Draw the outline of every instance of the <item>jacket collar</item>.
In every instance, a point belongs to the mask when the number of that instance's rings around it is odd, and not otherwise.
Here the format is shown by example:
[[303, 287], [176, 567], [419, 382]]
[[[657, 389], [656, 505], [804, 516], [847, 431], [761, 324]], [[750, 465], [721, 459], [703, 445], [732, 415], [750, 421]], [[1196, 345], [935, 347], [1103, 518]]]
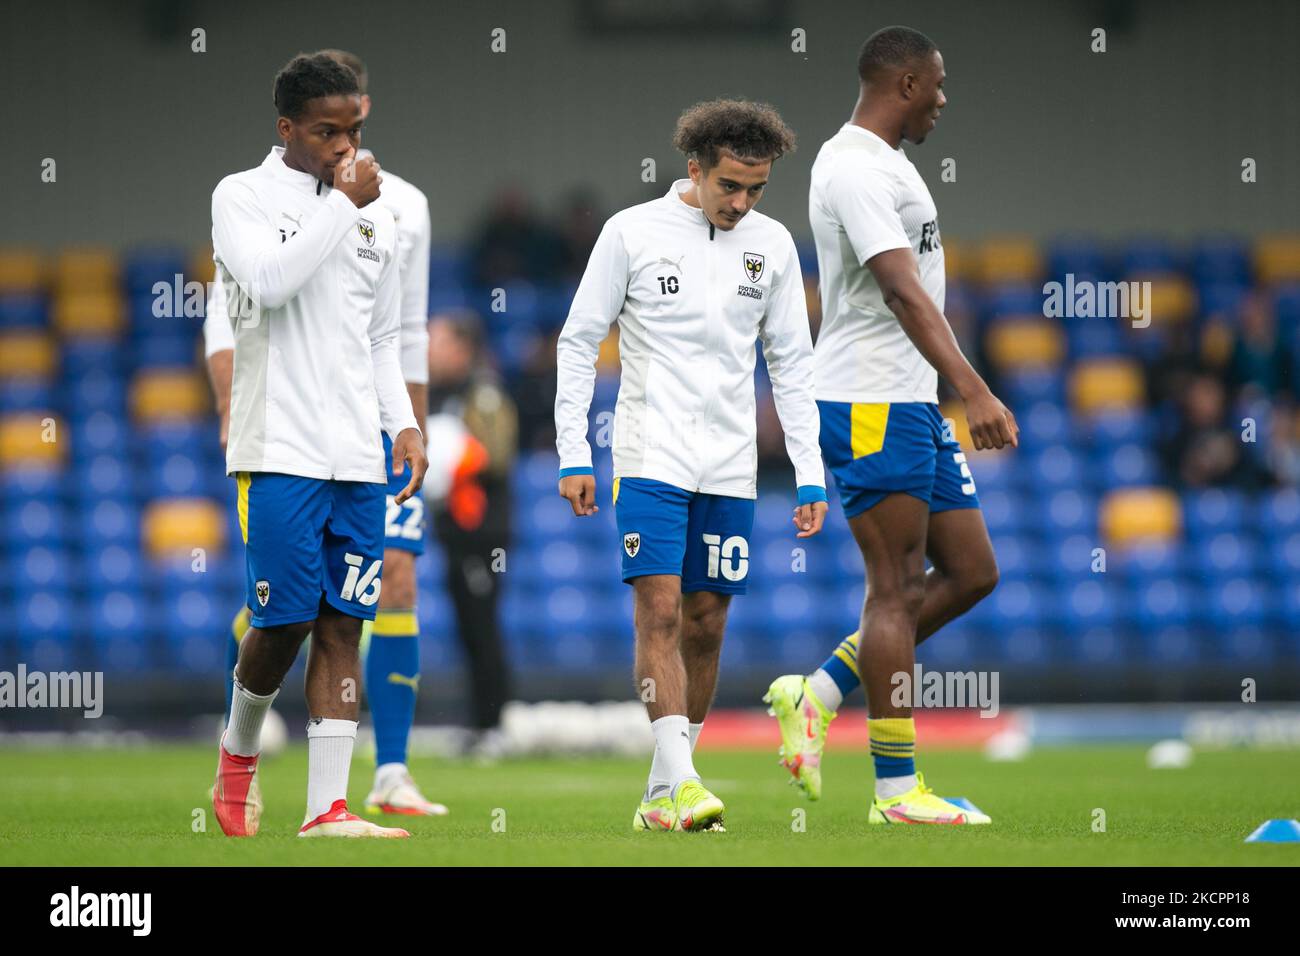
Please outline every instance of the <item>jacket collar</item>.
[[319, 195], [326, 195], [333, 187], [319, 182], [312, 174], [289, 167], [283, 160], [285, 149], [279, 146], [272, 148], [262, 164], [275, 179], [307, 192], [317, 193], [317, 187], [320, 186]]

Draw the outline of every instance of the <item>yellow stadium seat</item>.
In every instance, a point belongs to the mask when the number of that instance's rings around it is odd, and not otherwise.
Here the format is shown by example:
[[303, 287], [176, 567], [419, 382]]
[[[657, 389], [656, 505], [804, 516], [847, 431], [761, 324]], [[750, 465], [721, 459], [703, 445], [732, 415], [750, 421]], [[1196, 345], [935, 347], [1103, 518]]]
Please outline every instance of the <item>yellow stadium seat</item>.
[[122, 331], [124, 323], [123, 303], [120, 295], [114, 292], [63, 293], [55, 300], [54, 315], [54, 326], [64, 338], [77, 338], [116, 337]]
[[618, 329], [616, 325], [601, 343], [596, 364], [598, 371], [617, 371], [620, 367]]
[[212, 408], [208, 383], [196, 370], [167, 368], [141, 371], [132, 382], [130, 400], [133, 417], [138, 424], [164, 420], [190, 420], [210, 414]]
[[1254, 261], [1256, 277], [1263, 283], [1294, 281], [1300, 281], [1300, 235], [1283, 235], [1262, 238], [1256, 244], [1254, 251]]
[[30, 331], [0, 332], [0, 379], [44, 379], [54, 375], [57, 363], [57, 352], [53, 341], [47, 333]]
[[1002, 238], [985, 241], [978, 249], [976, 256], [975, 274], [983, 283], [1010, 283], [1023, 282], [1034, 283], [1041, 277], [1044, 267], [1042, 253], [1034, 240], [1019, 238]]
[[942, 241], [945, 260], [945, 272], [947, 281], [951, 282], [974, 278], [975, 261], [970, 246], [962, 241], [943, 236]]
[[190, 260], [188, 273], [185, 281], [196, 281], [207, 284], [213, 281], [215, 276], [215, 264], [212, 257], [213, 251], [210, 244], [195, 251]]
[[142, 530], [142, 544], [147, 555], [156, 560], [181, 557], [190, 558], [195, 548], [201, 548], [207, 551], [221, 551], [225, 544], [225, 524], [221, 509], [212, 499], [200, 498], [157, 499], [146, 506], [141, 522]]
[[1220, 320], [1213, 320], [1206, 323], [1202, 332], [1200, 352], [1202, 360], [1209, 368], [1223, 368], [1231, 360], [1236, 336], [1231, 326]]
[[[1130, 276], [1128, 282], [1150, 282], [1149, 296], [1144, 292], [1145, 315], [1155, 324], [1181, 323], [1191, 317], [1197, 308], [1197, 295], [1191, 282], [1183, 276], [1167, 274]], [[1137, 303], [1129, 302], [1130, 317], [1137, 317]]]
[[1112, 547], [1122, 547], [1139, 542], [1170, 542], [1180, 537], [1182, 520], [1180, 500], [1175, 492], [1167, 488], [1143, 487], [1120, 489], [1111, 492], [1102, 500], [1099, 511], [1099, 524], [1105, 543]]
[[1119, 358], [1105, 358], [1081, 362], [1075, 367], [1071, 380], [1071, 398], [1074, 409], [1081, 414], [1090, 414], [1100, 410], [1135, 408], [1143, 403], [1145, 396], [1145, 383], [1140, 364], [1132, 360]]
[[56, 261], [54, 286], [57, 292], [117, 292], [119, 284], [119, 264], [115, 253], [108, 249], [83, 248], [66, 250]]
[[47, 277], [45, 263], [42, 257], [33, 250], [7, 248], [0, 250], [0, 293], [27, 292], [37, 292], [43, 288]]
[[66, 429], [53, 413], [24, 412], [7, 415], [0, 419], [0, 466], [7, 467], [31, 465], [58, 465], [65, 459]]
[[1055, 368], [1060, 365], [1066, 351], [1065, 337], [1059, 323], [1036, 316], [1014, 316], [1000, 319], [989, 328], [985, 343], [991, 361], [1002, 370], [1014, 370], [1028, 368]]

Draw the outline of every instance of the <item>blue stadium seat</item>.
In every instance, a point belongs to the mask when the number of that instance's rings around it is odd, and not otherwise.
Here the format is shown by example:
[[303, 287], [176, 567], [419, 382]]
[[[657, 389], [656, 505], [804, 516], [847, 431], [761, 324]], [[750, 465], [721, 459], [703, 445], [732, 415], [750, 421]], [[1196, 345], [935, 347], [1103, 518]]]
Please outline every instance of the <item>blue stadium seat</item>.
[[1127, 631], [1107, 625], [1100, 627], [1092, 627], [1082, 631], [1068, 635], [1068, 649], [1074, 658], [1084, 664], [1095, 665], [1121, 666], [1131, 661], [1131, 657], [1129, 635]]
[[1095, 535], [1097, 520], [1097, 500], [1092, 494], [1072, 488], [1064, 488], [1053, 491], [1043, 488], [1039, 496], [1026, 503], [1028, 513], [1036, 512], [1038, 516], [1034, 529], [1051, 539], [1058, 540], [1065, 536], [1078, 534]]
[[1183, 497], [1183, 511], [1185, 531], [1189, 539], [1200, 541], [1228, 532], [1241, 533], [1252, 525], [1248, 502], [1241, 492], [1224, 489], [1211, 489], [1186, 493]]
[[137, 586], [145, 577], [144, 565], [137, 548], [130, 544], [111, 543], [86, 553], [82, 572], [84, 576], [82, 583], [91, 594], [111, 592]]
[[1124, 354], [1126, 350], [1126, 340], [1120, 328], [1109, 320], [1081, 320], [1068, 324], [1067, 329], [1068, 352], [1072, 359], [1090, 358]]
[[1074, 274], [1076, 281], [1084, 279], [1096, 280], [1104, 277], [1109, 271], [1107, 257], [1101, 243], [1086, 237], [1062, 237], [1050, 243], [1047, 252], [1047, 271], [1050, 278], [1062, 282], [1067, 274]]
[[1190, 586], [1179, 579], [1168, 577], [1151, 577], [1142, 579], [1137, 585], [1133, 596], [1134, 620], [1140, 631], [1154, 631], [1171, 626], [1188, 627], [1196, 621], [1199, 609], [1196, 592]]
[[123, 266], [123, 282], [128, 295], [153, 295], [154, 284], [161, 281], [171, 287], [179, 274], [183, 284], [186, 280], [187, 256], [183, 250], [175, 248], [140, 248], [129, 253]]
[[43, 294], [11, 293], [0, 294], [0, 329], [37, 329], [48, 325], [48, 300]]
[[112, 453], [105, 453], [94, 456], [84, 470], [84, 493], [94, 497], [133, 498], [138, 494], [133, 471], [129, 469], [123, 459]]
[[1202, 648], [1193, 630], [1186, 623], [1180, 624], [1165, 624], [1141, 628], [1137, 633], [1139, 647], [1144, 658], [1157, 663], [1176, 665], [1184, 665], [1195, 663], [1202, 655]]
[[1020, 506], [1020, 498], [1004, 491], [991, 490], [979, 495], [981, 505], [986, 523], [991, 533], [1001, 533], [1006, 534], [1020, 532], [1025, 528], [1025, 512]]
[[1151, 415], [1139, 409], [1126, 410], [1105, 410], [1095, 413], [1086, 420], [1083, 431], [1088, 442], [1093, 448], [1101, 449], [1129, 443], [1150, 444], [1156, 432], [1155, 423]]
[[68, 469], [38, 465], [0, 469], [0, 500], [14, 507], [27, 500], [38, 499], [48, 502], [66, 498], [70, 487], [76, 485], [76, 473]]
[[1238, 285], [1248, 285], [1252, 280], [1250, 247], [1239, 237], [1224, 235], [1203, 238], [1194, 244], [1190, 263], [1192, 275], [1198, 284], [1221, 283], [1230, 283]]
[[1036, 579], [1043, 575], [1045, 563], [1039, 546], [1031, 542], [1028, 536], [1015, 534], [999, 534], [991, 536], [1001, 581]]
[[21, 551], [15, 555], [10, 567], [7, 580], [20, 594], [48, 589], [52, 590], [66, 588], [73, 579], [70, 564], [70, 553], [62, 548], [54, 548], [39, 544]]
[[1025, 370], [1007, 374], [1003, 378], [1004, 393], [1001, 397], [1014, 409], [1028, 406], [1037, 401], [1047, 401], [1063, 406], [1065, 402], [1065, 378], [1056, 370]]
[[1134, 239], [1127, 244], [1121, 256], [1121, 274], [1125, 277], [1136, 274], [1148, 274], [1167, 273], [1180, 271], [1182, 263], [1178, 254], [1171, 242], [1161, 238], [1151, 237]]
[[17, 379], [0, 380], [0, 414], [19, 412], [56, 412], [64, 405], [58, 396], [55, 382], [36, 379], [21, 378]]
[[1206, 595], [1203, 605], [1204, 621], [1213, 632], [1219, 633], [1235, 627], [1247, 626], [1258, 627], [1266, 621], [1270, 613], [1269, 592], [1250, 577], [1232, 577], [1206, 582], [1205, 589]]
[[1126, 442], [1103, 452], [1095, 465], [1094, 479], [1101, 488], [1108, 489], [1130, 486], [1145, 486], [1159, 483], [1161, 473], [1155, 458], [1150, 449], [1136, 442]]
[[70, 537], [70, 528], [61, 503], [29, 498], [13, 504], [7, 503], [3, 511], [3, 526], [0, 533], [8, 551], [21, 550], [40, 544], [52, 546], [66, 544]]
[[1183, 546], [1176, 542], [1139, 541], [1123, 549], [1115, 549], [1108, 557], [1107, 572], [1127, 580], [1134, 586], [1140, 586], [1146, 581], [1178, 578], [1188, 568]]
[[1300, 530], [1300, 492], [1293, 488], [1288, 488], [1266, 494], [1259, 503], [1256, 521], [1258, 529], [1265, 535], [1274, 538], [1285, 536]]
[[1085, 460], [1068, 445], [1053, 443], [1036, 446], [1032, 445], [1020, 454], [1028, 480], [1027, 486], [1042, 494], [1060, 488], [1076, 488], [1086, 477], [1087, 470]]
[[120, 454], [128, 439], [129, 430], [123, 420], [105, 411], [96, 411], [84, 419], [75, 423], [72, 427], [72, 454], [75, 460], [80, 463], [88, 462], [99, 453]]
[[1123, 594], [1102, 575], [1098, 574], [1064, 585], [1051, 596], [1044, 595], [1049, 621], [1068, 635], [1089, 629], [1112, 628], [1126, 610]]
[[1252, 539], [1230, 532], [1222, 532], [1211, 538], [1203, 538], [1192, 545], [1194, 567], [1201, 581], [1206, 584], [1212, 584], [1225, 578], [1255, 575], [1259, 568], [1259, 554]]
[[1249, 291], [1249, 286], [1228, 282], [1215, 282], [1198, 287], [1201, 314], [1207, 316], [1222, 315], [1234, 322], [1242, 302]]
[[1300, 581], [1300, 531], [1293, 531], [1286, 535], [1273, 538], [1269, 543], [1266, 557], [1270, 573], [1276, 575], [1280, 581]]
[[80, 379], [92, 370], [102, 371], [114, 377], [121, 378], [122, 374], [119, 363], [121, 352], [117, 343], [114, 339], [91, 338], [76, 338], [63, 342], [61, 348], [61, 362], [63, 377], [67, 379]]
[[1042, 315], [1043, 297], [1041, 287], [1027, 284], [1006, 284], [986, 290], [983, 300], [983, 309], [986, 316], [990, 318], [1007, 315]]

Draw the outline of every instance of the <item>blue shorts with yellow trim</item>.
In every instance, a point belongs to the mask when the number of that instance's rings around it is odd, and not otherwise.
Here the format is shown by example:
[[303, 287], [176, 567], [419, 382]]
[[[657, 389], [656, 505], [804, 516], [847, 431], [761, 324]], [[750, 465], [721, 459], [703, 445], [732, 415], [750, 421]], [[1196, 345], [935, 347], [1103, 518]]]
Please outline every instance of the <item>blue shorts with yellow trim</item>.
[[392, 474], [392, 442], [388, 435], [383, 433], [383, 443], [385, 468], [388, 476], [384, 533], [386, 548], [395, 548], [418, 555], [423, 554], [426, 524], [424, 500], [418, 492], [401, 504], [395, 503], [395, 496], [403, 490], [411, 480], [412, 472], [409, 463], [403, 463], [403, 473], [396, 476]]
[[731, 594], [745, 594], [750, 561], [749, 544], [753, 528], [755, 501], [749, 499], [687, 491], [676, 486], [656, 480], [630, 477], [615, 479], [613, 489], [614, 504], [622, 551], [622, 577], [625, 583], [642, 576], [659, 574], [680, 575], [682, 592], [707, 591]]
[[821, 420], [820, 442], [823, 454], [835, 481], [846, 517], [853, 517], [869, 509], [890, 494], [905, 493], [926, 501], [932, 513], [955, 509], [979, 507], [975, 484], [961, 446], [947, 433], [937, 404], [920, 402], [904, 403], [857, 403], [818, 401]]
[[237, 473], [239, 521], [246, 548], [247, 601], [253, 627], [269, 627], [315, 620], [322, 600], [343, 614], [366, 620], [374, 619], [381, 586], [385, 485], [378, 483], [323, 480], [269, 472]]

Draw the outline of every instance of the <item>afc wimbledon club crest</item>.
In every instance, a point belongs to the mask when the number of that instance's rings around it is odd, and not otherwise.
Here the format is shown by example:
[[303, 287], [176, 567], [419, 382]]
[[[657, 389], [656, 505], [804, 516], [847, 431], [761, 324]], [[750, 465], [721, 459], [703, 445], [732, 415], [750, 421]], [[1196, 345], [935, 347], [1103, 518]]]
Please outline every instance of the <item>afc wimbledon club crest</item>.
[[358, 231], [368, 246], [373, 246], [375, 238], [375, 231], [373, 223], [367, 219], [361, 219], [358, 223]]
[[634, 558], [639, 551], [640, 543], [640, 538], [639, 533], [628, 533], [624, 535], [623, 543], [625, 551], [630, 558]]
[[255, 585], [257, 599], [261, 607], [266, 607], [269, 600], [270, 586], [268, 580], [258, 580]]
[[743, 257], [745, 270], [751, 283], [757, 283], [760, 279], [763, 273], [765, 261], [765, 256], [746, 252]]

